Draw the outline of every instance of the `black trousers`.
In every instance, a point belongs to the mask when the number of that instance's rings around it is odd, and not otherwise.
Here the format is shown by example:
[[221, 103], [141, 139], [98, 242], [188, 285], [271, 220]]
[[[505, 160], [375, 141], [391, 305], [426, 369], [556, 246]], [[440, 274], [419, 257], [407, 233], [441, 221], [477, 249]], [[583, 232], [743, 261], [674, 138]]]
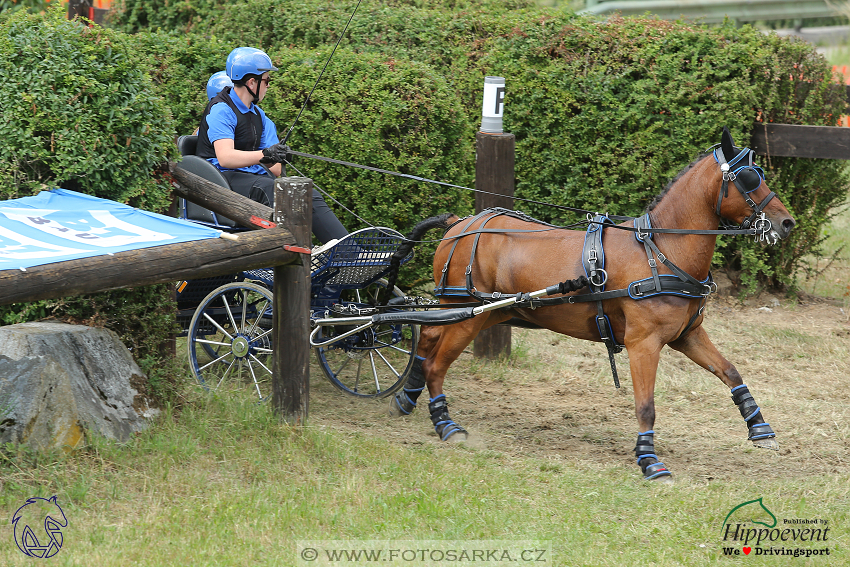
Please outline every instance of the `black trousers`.
[[[226, 178], [233, 191], [252, 200], [270, 207], [274, 207], [274, 187], [275, 179], [270, 175], [262, 175], [236, 171], [222, 171], [222, 175]], [[341, 223], [317, 190], [313, 188], [312, 201], [312, 230], [317, 239], [323, 243], [346, 236], [349, 232]]]

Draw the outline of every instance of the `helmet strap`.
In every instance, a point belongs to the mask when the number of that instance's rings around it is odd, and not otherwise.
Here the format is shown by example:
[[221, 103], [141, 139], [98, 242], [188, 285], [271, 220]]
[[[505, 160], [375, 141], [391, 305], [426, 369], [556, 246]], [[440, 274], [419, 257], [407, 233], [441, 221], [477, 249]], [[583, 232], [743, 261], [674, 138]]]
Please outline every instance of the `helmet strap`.
[[245, 87], [252, 96], [253, 98], [253, 104], [258, 104], [259, 100], [259, 79], [257, 85], [257, 91], [256, 93], [249, 88], [246, 81], [245, 86]]

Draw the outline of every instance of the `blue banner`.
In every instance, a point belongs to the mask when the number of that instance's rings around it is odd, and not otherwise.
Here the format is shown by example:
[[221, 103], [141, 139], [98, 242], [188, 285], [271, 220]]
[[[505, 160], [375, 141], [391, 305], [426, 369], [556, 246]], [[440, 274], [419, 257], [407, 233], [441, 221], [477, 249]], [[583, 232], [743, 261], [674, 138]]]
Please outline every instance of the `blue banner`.
[[220, 231], [186, 221], [137, 209], [123, 204], [63, 189], [53, 189], [34, 196], [0, 202], [0, 270], [23, 269], [34, 266], [169, 244], [219, 237]]

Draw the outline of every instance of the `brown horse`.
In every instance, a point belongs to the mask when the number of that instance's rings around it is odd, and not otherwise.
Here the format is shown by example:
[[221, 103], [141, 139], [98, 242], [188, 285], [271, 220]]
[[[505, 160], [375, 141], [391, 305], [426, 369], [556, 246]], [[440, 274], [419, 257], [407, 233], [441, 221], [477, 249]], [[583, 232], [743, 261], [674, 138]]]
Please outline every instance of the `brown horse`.
[[[482, 329], [516, 318], [553, 331], [589, 341], [602, 341], [597, 321], [601, 305], [617, 343], [628, 349], [639, 432], [635, 452], [646, 479], [671, 475], [654, 453], [653, 430], [655, 419], [654, 388], [661, 349], [668, 344], [710, 372], [732, 390], [732, 397], [749, 429], [749, 438], [756, 446], [778, 449], [775, 437], [735, 367], [718, 352], [701, 325], [705, 293], [692, 297], [671, 291], [644, 298], [625, 296], [606, 299], [600, 304], [590, 301], [531, 308], [527, 302], [519, 307], [494, 310], [448, 326], [422, 326], [416, 364], [404, 390], [391, 400], [391, 414], [405, 414], [413, 410], [418, 395], [426, 384], [431, 398], [429, 408], [437, 432], [443, 440], [464, 440], [468, 433], [449, 418], [443, 385], [449, 367]], [[658, 263], [634, 231], [618, 230], [609, 224], [604, 230], [604, 255], [608, 258], [606, 290], [626, 289], [637, 280], [653, 281], [653, 262], [661, 274], [676, 273], [667, 268], [671, 263], [710, 289], [709, 271], [717, 235], [705, 231], [717, 231], [721, 218], [733, 221], [747, 228], [757, 224], [763, 238], [772, 244], [787, 236], [796, 223], [782, 203], [770, 192], [759, 169], [751, 166], [752, 152], [735, 148], [729, 131], [724, 129], [719, 150], [701, 156], [680, 173], [647, 209], [652, 228], [683, 229], [692, 233], [654, 233], [649, 239], [655, 244]], [[589, 273], [584, 263], [586, 234], [578, 230], [552, 229], [508, 215], [491, 214], [457, 222], [448, 230], [434, 257], [434, 277], [439, 286], [467, 289], [467, 263], [472, 265], [471, 276], [475, 291], [498, 291], [508, 295], [536, 290], [557, 282], [578, 282], [587, 274], [591, 283], [600, 283], [600, 273]], [[461, 294], [441, 296], [441, 303], [467, 303], [473, 298]], [[591, 295], [586, 289], [578, 293], [563, 293], [559, 297]], [[458, 218], [445, 216], [440, 218], [443, 228]], [[486, 222], [487, 232], [475, 232]], [[474, 241], [479, 239], [472, 263]], [[680, 278], [660, 276], [667, 281]], [[619, 226], [634, 227], [629, 221]], [[750, 167], [740, 165], [750, 159]]]

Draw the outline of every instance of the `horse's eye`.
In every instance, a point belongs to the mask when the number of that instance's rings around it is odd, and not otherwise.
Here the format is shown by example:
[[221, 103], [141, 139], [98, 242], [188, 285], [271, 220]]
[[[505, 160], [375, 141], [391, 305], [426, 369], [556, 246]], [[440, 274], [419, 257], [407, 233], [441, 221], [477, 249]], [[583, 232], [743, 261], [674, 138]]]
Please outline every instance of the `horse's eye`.
[[751, 192], [758, 188], [761, 182], [761, 178], [755, 170], [751, 169], [742, 169], [737, 175], [737, 179], [739, 183], [744, 189], [747, 192]]

